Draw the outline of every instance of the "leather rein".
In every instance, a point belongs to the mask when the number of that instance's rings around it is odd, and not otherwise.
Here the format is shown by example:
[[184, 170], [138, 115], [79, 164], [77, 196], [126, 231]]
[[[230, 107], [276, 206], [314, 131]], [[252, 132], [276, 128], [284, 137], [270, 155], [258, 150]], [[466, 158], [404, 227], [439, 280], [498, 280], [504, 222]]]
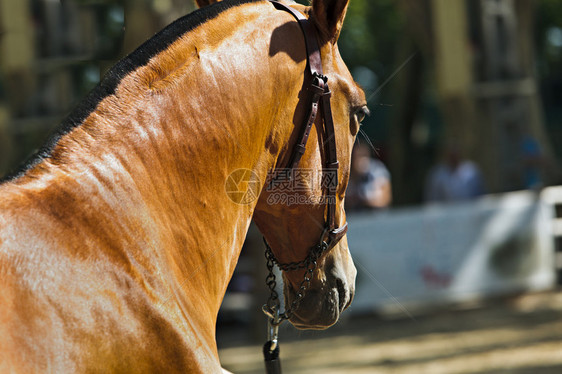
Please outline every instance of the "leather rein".
[[[304, 297], [305, 292], [309, 287], [319, 258], [336, 245], [347, 232], [347, 222], [341, 227], [336, 226], [336, 194], [338, 183], [338, 174], [339, 164], [337, 156], [336, 139], [331, 107], [331, 94], [328, 84], [328, 78], [323, 73], [321, 55], [315, 27], [302, 13], [284, 4], [274, 0], [268, 0], [278, 9], [290, 13], [297, 21], [303, 33], [305, 41], [307, 54], [306, 81], [310, 82], [307, 88], [308, 111], [303, 125], [298, 136], [296, 145], [291, 153], [287, 167], [290, 179], [305, 151], [310, 132], [320, 110], [320, 115], [323, 119], [323, 127], [321, 131], [324, 161], [323, 166], [324, 178], [328, 173], [332, 180], [323, 180], [322, 186], [325, 191], [325, 200], [327, 207], [326, 220], [323, 232], [317, 245], [311, 248], [306, 258], [300, 262], [284, 263], [278, 262], [265, 238], [267, 266], [269, 271], [266, 282], [270, 290], [270, 297], [262, 309], [268, 317], [268, 341], [264, 347], [264, 354], [268, 373], [280, 373], [280, 366], [278, 358], [279, 352], [277, 341], [279, 325], [285, 320], [290, 319]], [[276, 279], [273, 269], [275, 264], [283, 271], [293, 271], [301, 269], [305, 269], [304, 277], [290, 306], [286, 307], [285, 312], [281, 313], [279, 296], [276, 290]]]

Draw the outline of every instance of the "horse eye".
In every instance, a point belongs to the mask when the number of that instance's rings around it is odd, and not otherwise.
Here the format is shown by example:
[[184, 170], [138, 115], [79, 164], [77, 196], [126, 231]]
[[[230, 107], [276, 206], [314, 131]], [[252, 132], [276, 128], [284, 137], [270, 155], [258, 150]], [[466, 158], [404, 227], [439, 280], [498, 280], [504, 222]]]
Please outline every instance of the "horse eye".
[[355, 115], [357, 119], [357, 120], [360, 124], [365, 118], [365, 117], [370, 115], [370, 112], [367, 106], [364, 106], [356, 110]]

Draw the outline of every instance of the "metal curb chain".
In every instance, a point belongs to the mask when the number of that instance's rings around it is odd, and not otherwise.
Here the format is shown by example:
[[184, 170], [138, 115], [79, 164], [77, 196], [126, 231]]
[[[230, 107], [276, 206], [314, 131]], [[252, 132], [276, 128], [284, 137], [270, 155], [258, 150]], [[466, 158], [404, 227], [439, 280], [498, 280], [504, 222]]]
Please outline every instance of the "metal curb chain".
[[[306, 291], [310, 286], [314, 272], [318, 265], [318, 258], [325, 252], [329, 245], [324, 241], [312, 248], [307, 257], [303, 261], [282, 264], [277, 261], [270, 247], [264, 237], [264, 241], [266, 248], [265, 255], [267, 263], [268, 274], [266, 278], [266, 284], [270, 290], [270, 295], [266, 303], [262, 308], [263, 312], [271, 319], [271, 323], [278, 326], [284, 321], [290, 319], [300, 304], [304, 296]], [[296, 292], [296, 296], [289, 307], [282, 314], [280, 311], [280, 304], [279, 295], [275, 289], [277, 284], [276, 277], [272, 270], [276, 264], [281, 271], [292, 271], [306, 268], [304, 276]]]

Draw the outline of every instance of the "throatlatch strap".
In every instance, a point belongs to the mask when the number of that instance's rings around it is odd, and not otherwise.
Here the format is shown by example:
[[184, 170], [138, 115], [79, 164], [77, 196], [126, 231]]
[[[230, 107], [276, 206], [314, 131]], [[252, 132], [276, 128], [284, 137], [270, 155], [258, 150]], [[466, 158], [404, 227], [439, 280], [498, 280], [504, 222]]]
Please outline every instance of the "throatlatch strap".
[[308, 59], [308, 65], [307, 69], [312, 77], [316, 74], [323, 75], [323, 72], [321, 58], [320, 49], [318, 44], [316, 30], [309, 20], [300, 12], [282, 3], [272, 0], [268, 0], [278, 9], [283, 10], [288, 12], [294, 16], [298, 22], [304, 34]]
[[309, 105], [305, 124], [301, 129], [295, 146], [288, 162], [287, 169], [292, 170], [298, 167], [300, 160], [305, 152], [311, 129], [316, 119], [320, 106], [322, 110], [323, 124], [322, 134], [324, 153], [323, 151], [325, 174], [332, 178], [325, 185], [327, 200], [326, 225], [328, 229], [329, 244], [334, 245], [347, 233], [347, 224], [338, 228], [336, 222], [336, 199], [337, 187], [339, 179], [338, 172], [339, 167], [334, 125], [331, 107], [331, 94], [328, 84], [328, 79], [323, 74], [321, 55], [316, 30], [312, 23], [305, 15], [289, 6], [274, 0], [268, 0], [278, 9], [290, 13], [297, 21], [304, 35], [307, 54], [307, 79], [311, 80], [309, 84]]
[[307, 52], [307, 69], [308, 75], [307, 79], [311, 79], [309, 91], [309, 109], [307, 114], [305, 126], [301, 130], [295, 147], [289, 159], [287, 168], [292, 170], [296, 168], [300, 160], [306, 149], [306, 146], [311, 129], [316, 119], [321, 99], [325, 92], [323, 76], [323, 71], [320, 50], [317, 40], [317, 35], [315, 29], [309, 20], [300, 12], [286, 5], [275, 1], [269, 0], [277, 9], [286, 11], [295, 17], [303, 33]]

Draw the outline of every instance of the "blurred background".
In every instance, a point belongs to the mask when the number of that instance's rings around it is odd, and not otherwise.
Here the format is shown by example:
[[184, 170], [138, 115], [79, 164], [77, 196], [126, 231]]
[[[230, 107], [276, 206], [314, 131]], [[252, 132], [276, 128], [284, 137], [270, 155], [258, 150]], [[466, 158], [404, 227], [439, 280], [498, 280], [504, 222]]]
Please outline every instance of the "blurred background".
[[[363, 132], [373, 145], [373, 152], [388, 168], [392, 177], [393, 206], [420, 204], [424, 201], [426, 180], [429, 172], [454, 147], [461, 157], [474, 161], [481, 171], [486, 193], [496, 193], [558, 184], [562, 179], [558, 165], [562, 156], [562, 113], [560, 91], [562, 82], [562, 4], [556, 0], [456, 0], [452, 1], [420, 0], [353, 0], [350, 6], [344, 30], [339, 43], [342, 54], [350, 69], [367, 93], [372, 114], [365, 122]], [[19, 1], [1, 0], [0, 5], [0, 132], [1, 136], [0, 173], [6, 173], [40, 145], [46, 135], [97, 82], [110, 66], [168, 23], [195, 8], [191, 0], [23, 0]], [[358, 142], [368, 142], [361, 135]]]
[[[285, 325], [281, 333], [288, 341], [283, 356], [291, 373], [423, 372], [562, 373], [562, 299], [557, 290], [562, 281], [562, 224], [562, 192], [557, 186], [562, 184], [562, 1], [551, 0], [352, 0], [339, 44], [342, 55], [354, 77], [365, 88], [371, 111], [358, 137], [348, 195], [349, 243], [359, 271], [356, 300], [344, 320], [326, 333], [300, 333]], [[8, 173], [35, 151], [66, 115], [99, 81], [109, 67], [171, 21], [195, 9], [191, 0], [0, 0], [0, 176]], [[263, 373], [257, 344], [265, 340], [265, 321], [258, 308], [266, 298], [260, 234], [252, 227], [220, 315], [218, 338], [225, 367], [238, 373]]]

